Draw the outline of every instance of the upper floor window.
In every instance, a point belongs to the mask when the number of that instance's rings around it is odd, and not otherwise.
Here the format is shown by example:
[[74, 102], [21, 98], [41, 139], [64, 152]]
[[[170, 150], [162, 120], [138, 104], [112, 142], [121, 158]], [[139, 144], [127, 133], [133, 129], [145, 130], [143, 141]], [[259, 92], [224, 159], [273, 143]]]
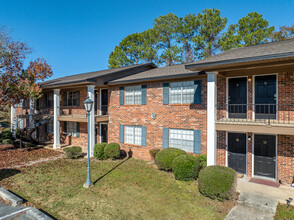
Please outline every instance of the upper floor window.
[[16, 104], [15, 107], [24, 107], [25, 101], [23, 98], [20, 102], [21, 103]]
[[187, 81], [183, 82], [178, 82], [170, 83], [170, 102], [171, 104], [175, 104], [180, 103], [178, 104], [189, 103], [193, 103], [194, 99], [194, 92], [195, 94], [194, 87], [194, 82], [192, 81]]
[[125, 143], [130, 144], [141, 145], [142, 141], [142, 127], [138, 126], [125, 126]]
[[45, 103], [47, 107], [52, 107], [53, 105], [53, 99], [54, 101], [53, 97], [53, 93], [48, 93], [48, 95], [47, 93], [45, 97], [46, 101], [45, 102], [47, 103]]
[[128, 86], [130, 87], [125, 87], [125, 104], [133, 105], [136, 104], [141, 104], [142, 100], [141, 102], [142, 97], [141, 86]]
[[181, 149], [187, 152], [194, 152], [194, 135], [193, 130], [177, 129], [170, 129], [170, 138], [169, 143], [170, 141], [170, 147], [177, 148]]
[[64, 98], [64, 104], [67, 106], [79, 106], [80, 104], [80, 96], [79, 94], [81, 93], [77, 92], [68, 92], [64, 93], [65, 97]]

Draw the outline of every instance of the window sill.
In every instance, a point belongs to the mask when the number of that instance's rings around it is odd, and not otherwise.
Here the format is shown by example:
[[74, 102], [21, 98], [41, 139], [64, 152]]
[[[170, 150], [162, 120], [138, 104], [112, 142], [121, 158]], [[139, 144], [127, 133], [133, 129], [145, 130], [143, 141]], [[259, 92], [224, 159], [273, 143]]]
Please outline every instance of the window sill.
[[127, 145], [133, 147], [147, 147], [145, 146], [139, 145], [126, 143], [119, 143], [122, 144]]

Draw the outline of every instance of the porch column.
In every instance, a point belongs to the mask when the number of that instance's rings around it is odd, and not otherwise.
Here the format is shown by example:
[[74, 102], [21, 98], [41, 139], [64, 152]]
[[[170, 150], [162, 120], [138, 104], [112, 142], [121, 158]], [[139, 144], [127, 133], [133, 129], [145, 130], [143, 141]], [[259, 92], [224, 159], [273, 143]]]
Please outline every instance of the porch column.
[[34, 124], [33, 116], [34, 114], [35, 101], [34, 100], [32, 97], [30, 97], [29, 102], [29, 125]]
[[89, 130], [88, 132], [90, 145], [90, 154], [91, 158], [93, 156], [95, 141], [95, 108], [95, 86], [93, 85], [88, 85], [88, 97], [93, 101], [93, 105], [92, 109], [90, 113], [90, 122], [88, 126]]
[[16, 124], [15, 109], [13, 105], [11, 107], [11, 131], [14, 138], [16, 137]]
[[207, 72], [207, 166], [214, 165], [216, 165], [216, 149], [217, 151], [216, 142], [217, 138], [216, 137], [215, 123], [216, 119], [216, 89], [216, 76], [217, 72]]
[[60, 148], [60, 123], [58, 119], [58, 117], [60, 114], [60, 89], [54, 89], [54, 117], [53, 121], [54, 131], [54, 143], [53, 148], [55, 149]]

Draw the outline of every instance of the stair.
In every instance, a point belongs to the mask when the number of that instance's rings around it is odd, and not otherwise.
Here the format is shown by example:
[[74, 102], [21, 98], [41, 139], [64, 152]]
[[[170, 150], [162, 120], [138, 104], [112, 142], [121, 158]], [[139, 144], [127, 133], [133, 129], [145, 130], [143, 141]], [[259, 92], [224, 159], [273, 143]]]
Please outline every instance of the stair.
[[236, 219], [241, 220], [246, 220], [250, 219], [251, 220], [270, 219], [274, 219], [275, 214], [278, 201], [277, 199], [267, 196], [255, 193], [247, 192], [241, 192], [238, 199], [238, 205], [233, 208], [225, 219], [228, 220]]

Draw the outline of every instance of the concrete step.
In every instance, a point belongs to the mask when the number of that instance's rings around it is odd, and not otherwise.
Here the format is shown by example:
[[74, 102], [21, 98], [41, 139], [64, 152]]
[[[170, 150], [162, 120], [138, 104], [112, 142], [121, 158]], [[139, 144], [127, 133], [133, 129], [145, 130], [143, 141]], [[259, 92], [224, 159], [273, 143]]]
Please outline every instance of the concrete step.
[[262, 211], [259, 209], [238, 204], [237, 206], [233, 207], [229, 214], [226, 216], [225, 220], [237, 220], [235, 219], [242, 220], [273, 220], [274, 218], [274, 214], [266, 211]]
[[276, 209], [278, 202], [278, 200], [272, 197], [267, 196], [255, 193], [247, 192], [241, 192], [238, 199], [238, 203], [241, 205], [254, 208], [255, 209], [259, 210], [262, 212], [266, 212], [273, 213], [273, 215], [276, 211]]

